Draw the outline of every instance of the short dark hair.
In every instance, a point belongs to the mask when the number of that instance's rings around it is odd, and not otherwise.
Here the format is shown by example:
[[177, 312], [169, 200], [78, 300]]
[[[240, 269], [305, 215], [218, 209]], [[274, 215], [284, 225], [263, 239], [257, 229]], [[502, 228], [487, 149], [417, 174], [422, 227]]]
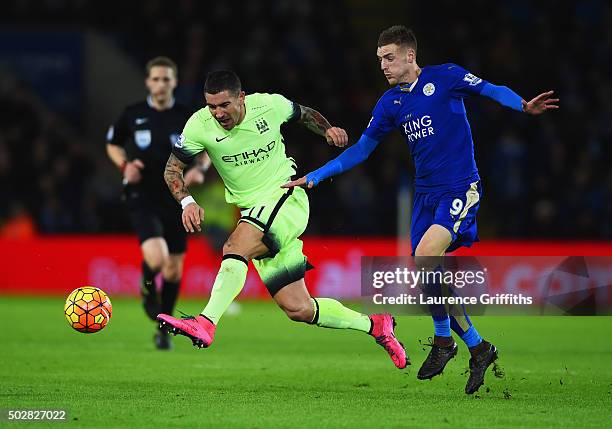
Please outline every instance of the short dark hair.
[[173, 60], [168, 57], [162, 56], [158, 56], [148, 61], [145, 67], [146, 75], [148, 77], [152, 68], [157, 66], [168, 67], [172, 69], [174, 73], [174, 77], [177, 78], [178, 76], [178, 69], [176, 64]]
[[234, 95], [238, 95], [242, 90], [240, 78], [232, 70], [219, 70], [217, 71], [209, 72], [206, 79], [203, 92], [211, 94], [216, 94], [226, 90]]
[[391, 44], [395, 44], [399, 46], [411, 47], [416, 53], [417, 49], [417, 40], [414, 32], [410, 29], [402, 25], [395, 25], [386, 29], [380, 33], [378, 41], [378, 47], [379, 47]]

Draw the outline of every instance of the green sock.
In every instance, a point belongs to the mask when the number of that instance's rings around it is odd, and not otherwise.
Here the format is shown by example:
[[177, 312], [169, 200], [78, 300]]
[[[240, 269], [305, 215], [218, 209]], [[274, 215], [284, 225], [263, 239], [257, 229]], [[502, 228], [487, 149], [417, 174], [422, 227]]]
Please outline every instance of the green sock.
[[216, 325], [223, 314], [242, 289], [245, 282], [248, 269], [247, 261], [243, 258], [237, 255], [225, 255], [214, 283], [209, 301], [201, 314], [208, 318]]
[[371, 327], [371, 322], [368, 316], [352, 310], [344, 306], [339, 302], [333, 299], [327, 298], [313, 298], [314, 302], [317, 307], [315, 309], [315, 318], [312, 323], [322, 327], [338, 329], [352, 329], [362, 331], [368, 333]]

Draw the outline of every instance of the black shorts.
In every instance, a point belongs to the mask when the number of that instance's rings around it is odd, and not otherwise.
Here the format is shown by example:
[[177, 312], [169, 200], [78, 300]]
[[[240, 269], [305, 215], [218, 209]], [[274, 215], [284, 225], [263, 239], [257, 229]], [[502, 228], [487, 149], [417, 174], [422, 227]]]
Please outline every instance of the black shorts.
[[137, 234], [141, 244], [146, 240], [153, 237], [160, 237], [164, 238], [168, 246], [169, 254], [178, 254], [185, 253], [187, 246], [187, 233], [182, 224], [180, 207], [175, 208], [167, 207], [162, 205], [158, 206], [144, 205], [135, 206], [130, 204], [129, 211], [130, 219], [134, 230]]

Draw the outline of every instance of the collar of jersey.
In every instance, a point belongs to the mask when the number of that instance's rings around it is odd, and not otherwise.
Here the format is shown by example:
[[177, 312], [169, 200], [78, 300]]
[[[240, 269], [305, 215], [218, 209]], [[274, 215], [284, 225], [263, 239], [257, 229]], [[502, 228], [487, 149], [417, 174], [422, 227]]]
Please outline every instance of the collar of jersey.
[[405, 92], [412, 92], [412, 91], [418, 82], [419, 78], [418, 76], [415, 81], [411, 83], [401, 83], [398, 85], [400, 90], [400, 91]]
[[[150, 108], [154, 109], [154, 106], [153, 101], [151, 95], [148, 95], [146, 99], [147, 103]], [[173, 97], [168, 108], [169, 109], [173, 108], [175, 103], [175, 101], [174, 97]]]

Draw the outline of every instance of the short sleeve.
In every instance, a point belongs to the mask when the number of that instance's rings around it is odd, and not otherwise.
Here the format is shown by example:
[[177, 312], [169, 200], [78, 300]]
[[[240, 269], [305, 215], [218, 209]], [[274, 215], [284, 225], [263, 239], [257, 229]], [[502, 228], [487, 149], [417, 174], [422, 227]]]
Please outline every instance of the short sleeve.
[[465, 69], [455, 64], [448, 64], [446, 72], [447, 78], [450, 82], [449, 89], [452, 95], [460, 97], [464, 97], [474, 95], [479, 95], [487, 82], [471, 73]]
[[376, 141], [380, 141], [390, 132], [394, 129], [394, 125], [393, 118], [389, 117], [383, 105], [383, 98], [380, 98], [373, 110], [371, 118], [363, 134]]
[[300, 111], [299, 104], [291, 101], [286, 98], [282, 95], [278, 94], [271, 94], [271, 97], [273, 108], [277, 111], [282, 123], [291, 122], [299, 119], [300, 115]]
[[107, 132], [106, 137], [106, 143], [123, 147], [130, 133], [127, 123], [126, 112], [124, 111], [115, 122], [114, 124], [110, 126]]
[[180, 160], [186, 164], [190, 164], [198, 154], [206, 150], [203, 140], [203, 129], [197, 116], [197, 112], [193, 115], [192, 115], [185, 125], [183, 131], [172, 148], [172, 153]]

